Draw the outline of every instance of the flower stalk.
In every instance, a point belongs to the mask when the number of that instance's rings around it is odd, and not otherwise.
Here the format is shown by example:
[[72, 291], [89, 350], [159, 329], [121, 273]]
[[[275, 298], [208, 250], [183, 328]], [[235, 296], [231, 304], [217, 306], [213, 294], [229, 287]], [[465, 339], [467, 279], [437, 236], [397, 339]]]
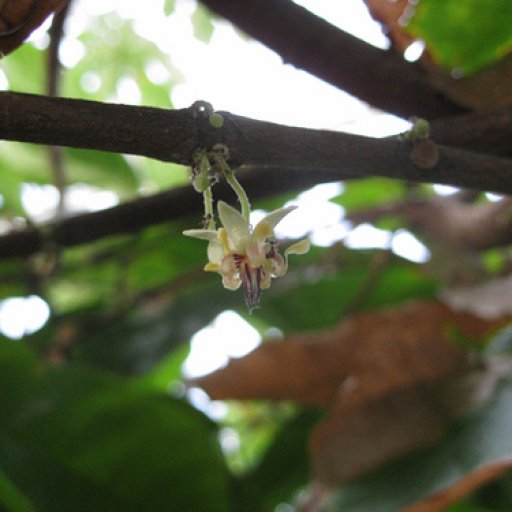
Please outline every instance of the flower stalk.
[[247, 194], [231, 169], [228, 169], [224, 174], [228, 183], [232, 188], [236, 194], [239, 200], [241, 207], [241, 213], [246, 222], [249, 222], [250, 216], [250, 203]]
[[[221, 144], [216, 144], [211, 151], [199, 150], [193, 155], [192, 181], [195, 189], [203, 194], [204, 206], [204, 229], [194, 229], [183, 231], [185, 235], [203, 240], [208, 242], [207, 252], [208, 262], [204, 267], [205, 271], [218, 273], [222, 278], [223, 285], [226, 289], [235, 290], [242, 287], [244, 291], [245, 302], [250, 312], [259, 307], [261, 291], [270, 287], [272, 279], [284, 276], [288, 268], [288, 255], [293, 254], [305, 254], [309, 249], [310, 245], [307, 238], [289, 246], [281, 255], [279, 251], [279, 243], [275, 236], [274, 229], [279, 222], [296, 207], [290, 207], [278, 209], [268, 214], [253, 228], [250, 223], [250, 203], [247, 194], [228, 164], [229, 152], [227, 147]], [[240, 204], [240, 211], [222, 201], [217, 202], [218, 217], [222, 226], [217, 230], [214, 215], [212, 186], [220, 177], [224, 177], [236, 194]]]
[[203, 191], [204, 213], [204, 225], [205, 229], [214, 230], [216, 226], [214, 215], [213, 204], [213, 195], [211, 186], [209, 186]]
[[213, 147], [212, 154], [212, 158], [215, 166], [225, 178], [228, 183], [236, 194], [241, 206], [241, 214], [249, 224], [250, 210], [250, 204], [249, 199], [244, 189], [227, 163], [227, 159], [229, 158], [229, 150], [225, 145], [217, 144]]

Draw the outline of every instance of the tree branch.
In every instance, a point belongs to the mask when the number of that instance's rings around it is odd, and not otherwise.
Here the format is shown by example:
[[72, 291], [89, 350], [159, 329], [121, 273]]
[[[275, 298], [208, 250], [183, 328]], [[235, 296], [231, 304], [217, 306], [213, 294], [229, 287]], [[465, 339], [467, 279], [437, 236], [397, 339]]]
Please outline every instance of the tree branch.
[[469, 149], [485, 153], [506, 156], [512, 156], [512, 111], [512, 106], [507, 106], [442, 119], [430, 123], [430, 132], [433, 140], [446, 145]]
[[[166, 161], [188, 164], [195, 149], [222, 143], [227, 145], [232, 155], [231, 165], [253, 167], [252, 171], [239, 174], [250, 195], [256, 198], [307, 187], [317, 183], [378, 175], [391, 178], [420, 182], [443, 183], [464, 187], [508, 193], [512, 192], [512, 160], [439, 145], [439, 161], [432, 169], [421, 169], [410, 158], [411, 145], [399, 138], [376, 139], [336, 132], [288, 127], [223, 113], [224, 123], [222, 128], [214, 128], [196, 109], [168, 110], [0, 92], [0, 138], [43, 144], [52, 144], [142, 155]], [[89, 242], [108, 235], [133, 232], [152, 224], [180, 218], [202, 211], [201, 198], [190, 186], [133, 201], [110, 209], [67, 219], [50, 227], [49, 240], [63, 247]], [[25, 256], [42, 249], [46, 237], [34, 229], [0, 237], [0, 258]], [[494, 112], [484, 124], [487, 130], [494, 122], [503, 124], [503, 117]], [[464, 119], [453, 125], [447, 136], [456, 142], [457, 127], [466, 125]], [[216, 198], [231, 197], [227, 188], [218, 184]], [[472, 145], [471, 136], [462, 129], [462, 145]], [[432, 132], [443, 133], [443, 121], [432, 123]], [[496, 147], [501, 148], [506, 145], [500, 142]]]
[[197, 128], [198, 124], [194, 118], [190, 109], [178, 110], [168, 110], [145, 107], [138, 107], [81, 100], [5, 92], [0, 92], [0, 139], [51, 145], [57, 145], [147, 156], [152, 158], [179, 163], [189, 163], [191, 153], [201, 138]]
[[[46, 71], [47, 87], [47, 94], [50, 96], [60, 96], [61, 74], [61, 65], [58, 54], [64, 31], [64, 26], [69, 10], [71, 4], [71, 0], [69, 0], [60, 11], [55, 14], [49, 31], [50, 39], [50, 43], [47, 52], [47, 67]], [[49, 146], [49, 159], [53, 175], [54, 183], [59, 193], [59, 200], [56, 217], [60, 217], [64, 213], [65, 205], [66, 174], [62, 151], [60, 147]]]
[[203, 4], [230, 21], [256, 39], [275, 51], [287, 62], [316, 76], [383, 110], [405, 117], [416, 116], [432, 119], [461, 113], [465, 110], [446, 99], [431, 86], [424, 71], [419, 65], [406, 62], [402, 56], [392, 51], [384, 51], [374, 47], [347, 33], [338, 29], [290, 0], [261, 0], [250, 2], [239, 0], [201, 0]]
[[[410, 157], [411, 145], [397, 137], [378, 139], [339, 132], [291, 127], [251, 119], [223, 112], [224, 124], [220, 129], [210, 125], [208, 118], [193, 107], [179, 110], [169, 110], [4, 92], [0, 94], [0, 138], [42, 144], [59, 145], [141, 155], [182, 164], [189, 164], [195, 149], [212, 147], [216, 142], [229, 146], [233, 168], [243, 165], [280, 167], [288, 169], [316, 169], [331, 174], [332, 180], [354, 177], [380, 176], [417, 182], [440, 183], [462, 187], [506, 193], [512, 193], [512, 162], [508, 159], [440, 145], [438, 162], [429, 169], [418, 167]], [[466, 137], [464, 146], [470, 142]]]

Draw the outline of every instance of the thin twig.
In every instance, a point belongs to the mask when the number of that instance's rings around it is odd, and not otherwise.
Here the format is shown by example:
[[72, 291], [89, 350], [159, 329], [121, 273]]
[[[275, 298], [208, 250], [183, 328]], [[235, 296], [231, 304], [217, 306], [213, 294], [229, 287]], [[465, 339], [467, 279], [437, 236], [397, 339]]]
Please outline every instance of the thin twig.
[[[60, 95], [60, 87], [61, 65], [58, 54], [59, 49], [63, 34], [64, 23], [68, 13], [71, 2], [71, 0], [59, 11], [55, 14], [49, 32], [50, 38], [50, 42], [47, 53], [47, 95], [54, 97]], [[65, 211], [65, 195], [67, 178], [64, 166], [62, 148], [50, 145], [49, 150], [50, 165], [52, 170], [54, 183], [59, 193], [59, 200], [56, 213], [57, 220], [62, 217]]]

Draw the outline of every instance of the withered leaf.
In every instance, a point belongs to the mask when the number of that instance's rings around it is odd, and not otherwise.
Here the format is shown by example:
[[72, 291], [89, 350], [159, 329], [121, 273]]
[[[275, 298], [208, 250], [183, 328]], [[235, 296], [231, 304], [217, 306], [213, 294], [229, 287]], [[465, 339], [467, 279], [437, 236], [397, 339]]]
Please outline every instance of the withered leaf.
[[212, 399], [258, 399], [291, 400], [307, 405], [329, 405], [348, 387], [358, 384], [350, 394], [352, 400], [364, 400], [369, 397], [382, 395], [389, 391], [437, 381], [454, 374], [466, 365], [466, 353], [449, 339], [451, 332], [459, 331], [465, 336], [477, 338], [497, 324], [462, 312], [455, 312], [439, 302], [414, 302], [390, 310], [355, 315], [332, 330], [301, 335], [292, 333], [281, 341], [265, 343], [243, 358], [231, 360], [226, 368], [188, 382], [192, 386], [202, 387]]
[[1, 54], [6, 55], [16, 49], [48, 16], [64, 7], [68, 0], [0, 0], [0, 50]]
[[316, 427], [312, 435], [310, 449], [316, 481], [325, 486], [337, 486], [371, 470], [398, 456], [433, 443], [441, 436], [449, 418], [460, 411], [460, 400], [446, 400], [448, 385], [456, 382], [473, 369], [475, 360], [453, 339], [480, 338], [498, 326], [500, 322], [485, 320], [473, 315], [454, 311], [440, 302], [414, 302], [383, 311], [355, 315], [331, 331], [301, 335], [289, 335], [281, 341], [265, 343], [244, 358], [230, 361], [227, 367], [211, 374], [191, 381], [190, 385], [202, 387], [213, 399], [260, 399], [291, 400], [308, 405], [331, 405], [331, 415]]
[[364, 474], [386, 462], [410, 451], [428, 446], [438, 440], [442, 434], [449, 416], [435, 399], [435, 393], [427, 385], [401, 389], [397, 389], [377, 397], [354, 404], [347, 404], [341, 399], [339, 405], [327, 420], [319, 424], [312, 434], [310, 449], [316, 480], [329, 487], [335, 487]]
[[405, 19], [409, 5], [409, 0], [397, 0], [393, 1], [385, 0], [364, 0], [365, 3], [371, 15], [374, 19], [382, 24], [383, 30], [391, 39], [395, 48], [403, 52], [415, 39], [404, 31], [400, 21]]
[[[439, 512], [446, 509], [449, 505], [484, 484], [498, 477], [512, 467], [512, 417], [510, 413], [512, 402], [512, 331], [509, 329], [496, 338], [482, 354], [484, 365], [470, 375], [474, 385], [458, 396], [464, 400], [468, 395], [474, 400], [472, 405], [438, 443], [420, 451], [416, 451], [359, 479], [334, 487], [318, 480], [311, 485], [307, 503], [318, 510], [320, 503], [330, 510], [342, 510], [346, 512], [358, 512], [362, 510], [378, 510], [382, 512]], [[397, 420], [404, 419], [400, 415]]]
[[358, 403], [340, 397], [328, 419], [319, 425], [313, 434], [310, 447], [317, 481], [324, 487], [335, 487], [370, 471], [387, 461], [412, 451], [431, 445], [441, 437], [449, 420], [488, 401], [503, 378], [510, 373], [512, 363], [509, 358], [493, 358], [488, 360], [474, 359], [472, 365], [469, 360], [464, 371], [438, 381], [395, 390]]

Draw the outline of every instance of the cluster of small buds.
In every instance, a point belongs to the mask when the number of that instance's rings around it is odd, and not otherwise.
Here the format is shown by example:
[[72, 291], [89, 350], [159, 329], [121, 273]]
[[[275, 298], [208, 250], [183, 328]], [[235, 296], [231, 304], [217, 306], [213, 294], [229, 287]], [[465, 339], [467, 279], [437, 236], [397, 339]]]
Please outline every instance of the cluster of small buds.
[[430, 169], [436, 166], [439, 160], [439, 150], [436, 144], [430, 137], [430, 124], [425, 119], [414, 117], [411, 118], [412, 126], [410, 130], [403, 135], [404, 139], [412, 143], [412, 148], [410, 152], [411, 160], [419, 167], [426, 169]]

